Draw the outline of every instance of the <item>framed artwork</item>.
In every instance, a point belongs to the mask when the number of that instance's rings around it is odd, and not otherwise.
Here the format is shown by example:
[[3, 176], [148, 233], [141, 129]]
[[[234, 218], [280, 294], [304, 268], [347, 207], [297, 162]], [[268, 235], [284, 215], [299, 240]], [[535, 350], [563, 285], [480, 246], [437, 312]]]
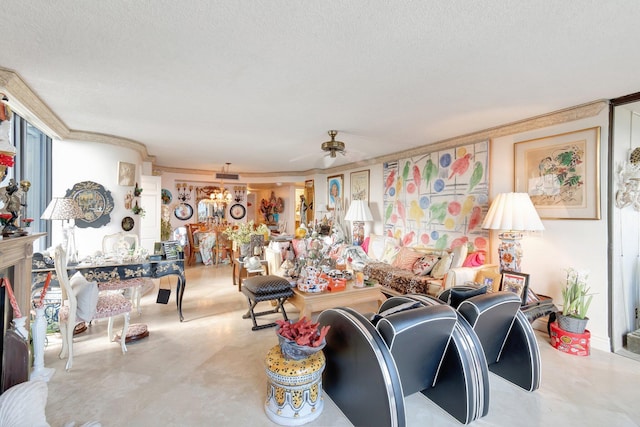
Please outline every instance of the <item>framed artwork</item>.
[[336, 208], [336, 206], [343, 207], [343, 183], [344, 177], [342, 174], [340, 175], [329, 176], [327, 179], [327, 187], [328, 191], [327, 204], [327, 209], [332, 210]]
[[118, 162], [118, 184], [122, 186], [133, 186], [135, 181], [135, 164], [126, 162]]
[[514, 144], [514, 191], [528, 193], [541, 218], [546, 219], [600, 219], [600, 188], [599, 183], [600, 155], [600, 126], [588, 129], [520, 142]]
[[518, 295], [522, 301], [523, 305], [525, 303], [528, 295], [529, 278], [529, 274], [511, 271], [503, 271], [502, 278], [501, 291], [509, 291], [514, 293]]
[[313, 222], [315, 217], [314, 214], [314, 210], [317, 208], [314, 202], [315, 194], [314, 184], [314, 180], [306, 180], [304, 187], [304, 194], [307, 206], [307, 212], [306, 210], [307, 219], [307, 223]]
[[364, 200], [369, 204], [369, 192], [370, 170], [362, 170], [364, 171], [352, 172], [350, 178], [351, 192], [350, 194], [351, 200]]
[[114, 207], [114, 202], [110, 192], [101, 185], [91, 181], [84, 181], [74, 185], [72, 188], [66, 191], [65, 197], [73, 198], [77, 203], [83, 213], [83, 217], [75, 219], [75, 224], [80, 228], [98, 228], [107, 224], [110, 222], [110, 214]]
[[181, 203], [175, 207], [174, 212], [175, 217], [180, 220], [185, 221], [190, 219], [193, 215], [193, 207], [189, 204], [185, 203]]
[[489, 231], [481, 227], [484, 215], [489, 210], [489, 180], [490, 140], [480, 141], [445, 147], [410, 157], [384, 162], [382, 180], [383, 200], [382, 219], [384, 223], [384, 234], [398, 237], [403, 246], [426, 246], [436, 249], [446, 249], [464, 244], [472, 251], [490, 251]]

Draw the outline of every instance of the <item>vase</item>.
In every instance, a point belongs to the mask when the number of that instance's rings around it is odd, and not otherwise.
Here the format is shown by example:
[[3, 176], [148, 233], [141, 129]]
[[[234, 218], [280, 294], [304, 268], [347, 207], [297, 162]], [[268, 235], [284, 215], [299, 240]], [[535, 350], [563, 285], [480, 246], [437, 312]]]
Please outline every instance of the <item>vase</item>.
[[558, 314], [557, 317], [558, 322], [558, 326], [563, 330], [569, 332], [577, 334], [582, 334], [584, 333], [589, 319], [586, 316], [584, 319]]
[[31, 326], [33, 345], [34, 357], [33, 370], [30, 377], [31, 380], [39, 380], [48, 381], [56, 370], [51, 368], [45, 368], [44, 363], [44, 350], [46, 335], [47, 322], [45, 316], [45, 307], [40, 307], [35, 309], [35, 317]]

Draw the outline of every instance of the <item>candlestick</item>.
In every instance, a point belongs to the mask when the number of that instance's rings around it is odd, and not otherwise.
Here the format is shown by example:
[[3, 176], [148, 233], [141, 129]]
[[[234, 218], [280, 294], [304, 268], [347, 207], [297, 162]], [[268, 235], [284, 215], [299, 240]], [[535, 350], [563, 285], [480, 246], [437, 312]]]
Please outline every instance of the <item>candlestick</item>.
[[51, 281], [52, 276], [52, 272], [48, 272], [46, 280], [40, 295], [39, 301], [37, 307], [38, 308], [39, 308], [43, 307], [44, 299], [49, 285]]
[[10, 282], [8, 278], [4, 277], [2, 280], [3, 285], [6, 289], [9, 297], [10, 303], [13, 309], [14, 314], [14, 318], [20, 318], [23, 316], [22, 315], [13, 292]]

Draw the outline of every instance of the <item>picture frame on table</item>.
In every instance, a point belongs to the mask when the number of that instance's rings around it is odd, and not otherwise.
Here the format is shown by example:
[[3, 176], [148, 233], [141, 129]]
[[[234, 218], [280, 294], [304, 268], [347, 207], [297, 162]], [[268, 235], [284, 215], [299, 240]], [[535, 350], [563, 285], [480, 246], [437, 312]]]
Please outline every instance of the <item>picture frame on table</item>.
[[329, 176], [327, 179], [327, 210], [334, 210], [337, 206], [344, 207], [343, 203], [344, 191], [343, 185], [344, 181], [344, 175], [340, 174], [340, 175]]
[[528, 193], [541, 219], [574, 219], [597, 220], [601, 216], [599, 175], [600, 165], [600, 126], [581, 130], [514, 143], [514, 191]]
[[496, 292], [500, 290], [502, 279], [502, 275], [500, 272], [498, 267], [493, 268], [484, 268], [478, 271], [475, 278], [475, 282], [483, 286], [487, 286], [487, 292]]
[[118, 164], [118, 184], [121, 186], [133, 186], [135, 182], [135, 173], [136, 165], [132, 163], [125, 162], [119, 161]]
[[515, 293], [521, 300], [523, 305], [526, 303], [528, 295], [529, 278], [529, 274], [518, 272], [506, 270], [502, 272], [502, 278], [500, 290], [503, 291], [507, 291]]
[[361, 170], [363, 171], [352, 172], [350, 178], [350, 184], [351, 190], [350, 194], [351, 200], [364, 200], [369, 204], [369, 194], [370, 174], [370, 170]]

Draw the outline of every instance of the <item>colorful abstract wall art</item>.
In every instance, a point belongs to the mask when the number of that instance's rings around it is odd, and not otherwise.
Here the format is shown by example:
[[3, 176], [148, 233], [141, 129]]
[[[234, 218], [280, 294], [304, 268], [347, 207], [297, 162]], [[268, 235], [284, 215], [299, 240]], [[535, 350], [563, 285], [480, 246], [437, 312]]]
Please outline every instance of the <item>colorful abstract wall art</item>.
[[442, 149], [418, 156], [385, 163], [383, 170], [384, 188], [383, 219], [386, 234], [399, 240], [403, 246], [426, 246], [441, 249], [453, 248], [466, 243], [470, 250], [488, 250], [489, 232], [480, 228], [484, 217], [488, 210], [489, 200], [488, 190], [489, 140], [475, 143]]

